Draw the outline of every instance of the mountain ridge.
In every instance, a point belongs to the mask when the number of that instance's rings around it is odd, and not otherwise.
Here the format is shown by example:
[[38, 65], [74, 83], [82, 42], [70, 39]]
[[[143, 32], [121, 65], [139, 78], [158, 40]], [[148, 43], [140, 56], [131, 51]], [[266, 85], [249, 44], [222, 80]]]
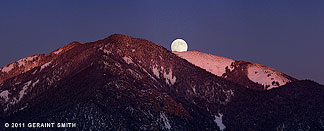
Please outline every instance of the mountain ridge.
[[218, 56], [212, 54], [196, 51], [176, 52], [172, 52], [180, 57], [197, 66], [213, 74], [239, 84], [248, 88], [259, 90], [268, 90], [279, 87], [289, 82], [298, 80], [274, 69], [263, 65], [245, 61], [240, 61]]
[[[324, 112], [323, 100], [324, 86], [310, 81], [298, 81], [287, 84], [283, 87], [262, 91], [252, 90], [229, 80], [215, 75], [185, 60], [163, 47], [152, 42], [123, 35], [117, 34], [101, 40], [82, 44], [65, 52], [60, 52], [58, 56], [45, 63], [19, 75], [8, 79], [0, 84], [0, 123], [9, 122], [28, 122], [32, 121], [41, 122], [73, 122], [78, 123], [77, 129], [82, 130], [225, 130], [275, 130], [283, 128], [287, 130], [305, 129], [312, 124], [312, 129], [324, 129], [321, 125]], [[278, 110], [283, 104], [284, 110]], [[296, 124], [304, 125], [299, 128]], [[304, 106], [298, 104], [299, 100]]]

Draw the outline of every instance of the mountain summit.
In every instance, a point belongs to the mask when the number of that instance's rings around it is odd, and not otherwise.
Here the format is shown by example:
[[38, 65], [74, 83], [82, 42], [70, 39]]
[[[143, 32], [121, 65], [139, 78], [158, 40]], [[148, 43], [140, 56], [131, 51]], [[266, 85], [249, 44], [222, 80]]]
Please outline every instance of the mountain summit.
[[[225, 78], [224, 73], [220, 71], [213, 74], [191, 63], [161, 46], [146, 40], [118, 34], [114, 34], [102, 40], [82, 44], [78, 42], [74, 42], [45, 55], [40, 55], [35, 58], [26, 60], [25, 64], [19, 65], [18, 61], [1, 68], [0, 95], [0, 123], [18, 122], [70, 122], [77, 123], [77, 130], [282, 130], [323, 130], [324, 112], [324, 90], [323, 86], [311, 81], [304, 81], [296, 80], [277, 88], [265, 91], [246, 89], [246, 85]], [[224, 63], [234, 62], [226, 59]], [[240, 75], [232, 75], [238, 78]], [[221, 78], [217, 73], [222, 74]]]

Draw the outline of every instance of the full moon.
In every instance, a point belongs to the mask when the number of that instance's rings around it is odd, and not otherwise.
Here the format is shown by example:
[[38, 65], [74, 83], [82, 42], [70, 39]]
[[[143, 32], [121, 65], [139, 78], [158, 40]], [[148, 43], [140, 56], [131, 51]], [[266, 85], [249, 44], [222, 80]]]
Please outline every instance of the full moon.
[[182, 52], [187, 51], [188, 47], [187, 43], [182, 39], [177, 39], [173, 41], [171, 45], [171, 50], [173, 51]]

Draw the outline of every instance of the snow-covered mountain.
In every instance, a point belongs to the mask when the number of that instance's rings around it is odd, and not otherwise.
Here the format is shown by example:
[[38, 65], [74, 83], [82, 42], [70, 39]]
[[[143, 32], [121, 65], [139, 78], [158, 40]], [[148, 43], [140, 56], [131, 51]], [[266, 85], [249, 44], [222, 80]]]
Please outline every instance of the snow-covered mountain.
[[223, 57], [197, 51], [190, 51], [180, 52], [174, 51], [173, 53], [180, 57], [185, 59], [189, 62], [207, 71], [220, 77], [225, 73], [226, 73], [226, 69], [233, 70], [234, 68], [234, 66], [230, 66], [235, 63], [235, 60]]
[[[296, 79], [289, 76], [283, 73], [266, 66], [249, 62], [239, 61], [223, 57], [210, 54], [197, 51], [193, 51], [179, 52], [174, 51], [173, 53], [182, 58], [195, 65], [204, 69], [209, 72], [216, 75], [230, 80], [248, 88], [257, 89], [263, 89], [267, 90], [278, 87], [284, 85], [288, 82], [295, 81]], [[245, 77], [247, 79], [241, 79]], [[252, 82], [254, 84], [248, 84]]]
[[[300, 130], [323, 130], [324, 112], [324, 86], [311, 81], [293, 81], [279, 88], [266, 91], [251, 90], [228, 79], [232, 76], [239, 77], [225, 72], [226, 78], [217, 76], [206, 71], [177, 56], [163, 47], [146, 40], [115, 34], [104, 39], [83, 44], [74, 42], [45, 55], [30, 66], [17, 66], [15, 61], [12, 70], [5, 69], [0, 86], [0, 124], [8, 122], [77, 122], [76, 130]], [[234, 73], [240, 68], [234, 67], [230, 73]], [[244, 65], [244, 62], [238, 62], [233, 65]], [[19, 68], [28, 68], [26, 71]], [[0, 129], [6, 129], [3, 125]]]

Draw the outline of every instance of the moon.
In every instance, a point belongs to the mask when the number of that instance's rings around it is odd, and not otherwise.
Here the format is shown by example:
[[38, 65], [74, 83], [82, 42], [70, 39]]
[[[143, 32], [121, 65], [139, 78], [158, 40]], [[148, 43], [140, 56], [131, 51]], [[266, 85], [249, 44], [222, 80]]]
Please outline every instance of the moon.
[[187, 43], [182, 39], [177, 39], [173, 41], [171, 45], [171, 50], [173, 51], [182, 52], [187, 51], [188, 47]]

